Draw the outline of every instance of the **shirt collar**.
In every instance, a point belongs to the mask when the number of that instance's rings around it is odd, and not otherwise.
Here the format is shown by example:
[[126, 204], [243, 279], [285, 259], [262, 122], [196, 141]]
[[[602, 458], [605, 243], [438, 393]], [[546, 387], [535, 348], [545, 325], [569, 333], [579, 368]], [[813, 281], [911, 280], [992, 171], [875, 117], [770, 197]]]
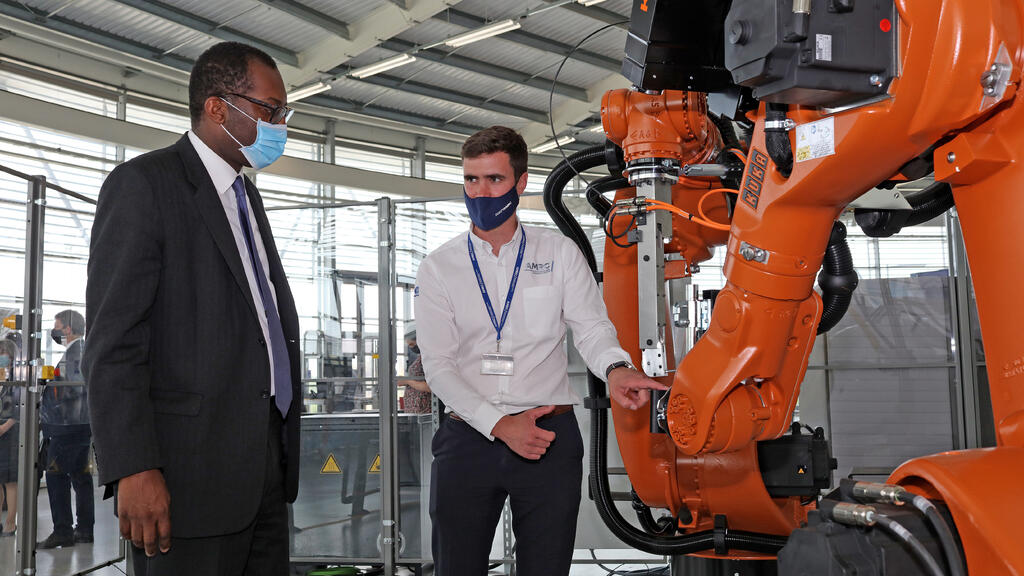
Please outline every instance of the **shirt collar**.
[[190, 129], [187, 133], [190, 141], [198, 154], [203, 164], [210, 176], [215, 188], [219, 194], [224, 194], [231, 189], [232, 185], [235, 179], [242, 174], [233, 170], [229, 164], [215, 152]]
[[[493, 256], [493, 248], [491, 244], [473, 233], [472, 223], [470, 225], [469, 236], [474, 245], [474, 247], [478, 252], [482, 251]], [[499, 257], [505, 253], [511, 245], [517, 250], [520, 239], [523, 233], [523, 225], [520, 219], [512, 238], [499, 249]]]

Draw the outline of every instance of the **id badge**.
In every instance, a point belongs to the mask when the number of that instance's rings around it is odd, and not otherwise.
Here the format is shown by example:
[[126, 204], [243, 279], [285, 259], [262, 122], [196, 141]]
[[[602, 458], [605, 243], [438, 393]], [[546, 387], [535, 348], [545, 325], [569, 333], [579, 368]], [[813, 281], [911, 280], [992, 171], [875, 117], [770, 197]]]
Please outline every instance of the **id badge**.
[[512, 355], [497, 352], [495, 353], [486, 353], [482, 355], [481, 374], [486, 375], [513, 376], [514, 363]]

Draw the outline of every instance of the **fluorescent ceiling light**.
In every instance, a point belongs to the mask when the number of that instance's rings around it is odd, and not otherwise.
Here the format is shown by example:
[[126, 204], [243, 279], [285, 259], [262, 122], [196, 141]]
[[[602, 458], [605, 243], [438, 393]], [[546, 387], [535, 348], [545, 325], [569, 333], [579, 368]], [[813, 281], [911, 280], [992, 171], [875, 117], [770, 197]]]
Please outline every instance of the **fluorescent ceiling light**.
[[451, 37], [444, 41], [444, 44], [451, 47], [460, 47], [480, 40], [498, 35], [503, 33], [521, 28], [521, 24], [516, 20], [506, 19], [482, 27], [468, 32]]
[[601, 133], [605, 132], [604, 131], [603, 124], [599, 124], [587, 130], [590, 132]]
[[545, 142], [531, 149], [531, 152], [536, 153], [541, 153], [555, 148], [559, 146], [564, 146], [570, 143], [575, 142], [575, 138], [571, 136], [564, 136], [556, 139]]
[[408, 54], [400, 54], [394, 57], [386, 59], [376, 63], [358, 68], [348, 73], [352, 76], [358, 78], [364, 78], [413, 62], [416, 58]]
[[321, 93], [330, 89], [330, 84], [321, 81], [297, 89], [287, 94], [289, 103], [294, 102], [313, 95]]
[[577, 0], [578, 3], [584, 6], [591, 6], [599, 3], [605, 1], [603, 0]]

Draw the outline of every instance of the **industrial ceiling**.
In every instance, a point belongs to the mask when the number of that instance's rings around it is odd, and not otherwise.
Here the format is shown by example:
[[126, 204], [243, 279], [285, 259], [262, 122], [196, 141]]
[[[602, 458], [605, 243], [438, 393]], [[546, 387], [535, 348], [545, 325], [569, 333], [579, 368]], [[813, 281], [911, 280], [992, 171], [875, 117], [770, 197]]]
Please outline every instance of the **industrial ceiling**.
[[[276, 58], [298, 112], [291, 127], [322, 135], [329, 120], [337, 127], [337, 135], [387, 146], [409, 148], [417, 136], [425, 137], [428, 151], [451, 154], [468, 133], [496, 123], [520, 129], [531, 148], [552, 143], [552, 128], [569, 150], [604, 141], [598, 130], [600, 97], [606, 90], [627, 85], [619, 70], [631, 0], [156, 0], [0, 0], [0, 67], [38, 75], [50, 75], [93, 90], [118, 92], [181, 110], [187, 99], [187, 74], [198, 55], [218, 41], [235, 40], [258, 46]], [[559, 158], [557, 150], [548, 152], [547, 166]], [[317, 93], [297, 98], [296, 90]]]

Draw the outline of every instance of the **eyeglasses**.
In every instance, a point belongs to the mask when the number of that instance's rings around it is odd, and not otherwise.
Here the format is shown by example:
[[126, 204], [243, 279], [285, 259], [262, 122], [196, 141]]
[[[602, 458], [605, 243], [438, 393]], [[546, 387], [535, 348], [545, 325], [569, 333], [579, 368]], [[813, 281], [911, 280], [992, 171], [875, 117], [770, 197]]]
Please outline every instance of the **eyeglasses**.
[[242, 94], [234, 93], [228, 93], [227, 95], [238, 97], [265, 108], [270, 111], [270, 123], [275, 124], [283, 122], [288, 123], [295, 110], [286, 106], [277, 106]]

